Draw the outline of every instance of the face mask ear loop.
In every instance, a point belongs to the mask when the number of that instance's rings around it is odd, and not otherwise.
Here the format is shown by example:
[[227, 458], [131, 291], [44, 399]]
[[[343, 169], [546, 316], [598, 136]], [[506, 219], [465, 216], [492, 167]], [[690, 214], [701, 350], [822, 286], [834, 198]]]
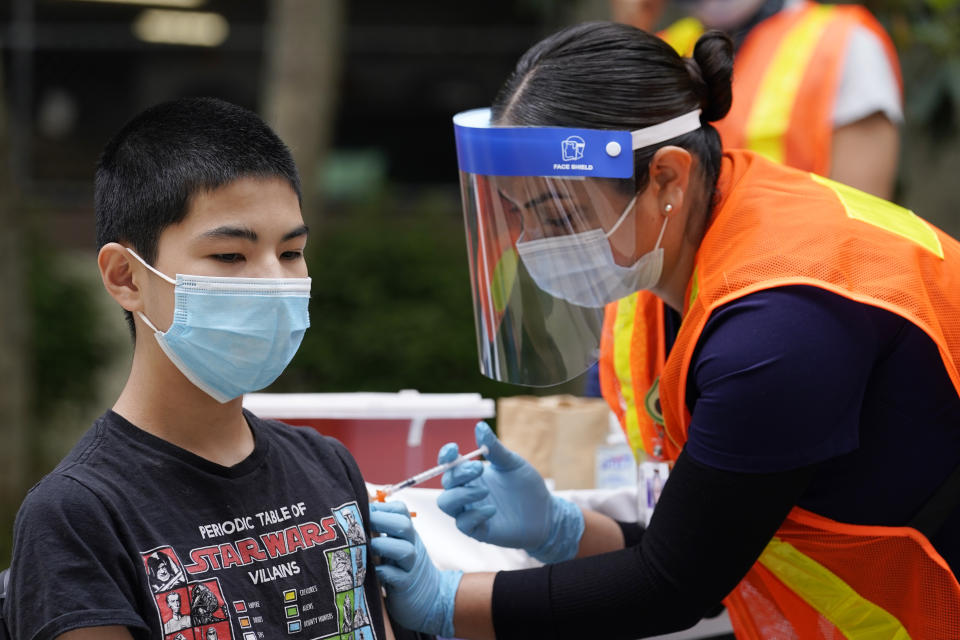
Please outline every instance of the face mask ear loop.
[[131, 248], [127, 247], [126, 250], [144, 266], [149, 270], [155, 274], [171, 284], [176, 284], [176, 280], [169, 277], [150, 265], [144, 260]]
[[[144, 266], [149, 270], [168, 282], [175, 285], [176, 281], [170, 278], [150, 265], [144, 260], [131, 248], [127, 247], [126, 250]], [[145, 314], [137, 310], [137, 314], [146, 325], [156, 333], [162, 333], [145, 315]]]
[[634, 195], [628, 203], [620, 217], [613, 227], [605, 234], [608, 239], [619, 227], [626, 218], [632, 209], [638, 197], [639, 193], [635, 193]]
[[158, 330], [154, 324], [141, 312], [137, 310], [137, 314], [144, 323], [151, 329], [156, 333], [163, 333]]

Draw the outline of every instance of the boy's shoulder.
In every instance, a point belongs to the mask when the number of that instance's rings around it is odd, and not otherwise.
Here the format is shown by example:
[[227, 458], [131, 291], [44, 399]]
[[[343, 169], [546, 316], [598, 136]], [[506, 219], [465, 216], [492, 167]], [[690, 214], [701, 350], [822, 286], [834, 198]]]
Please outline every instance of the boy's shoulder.
[[110, 505], [91, 477], [85, 477], [82, 472], [83, 464], [76, 462], [77, 452], [75, 448], [58, 467], [39, 480], [26, 494], [18, 509], [14, 526], [16, 542], [22, 543], [22, 538], [31, 539], [53, 529], [69, 529], [82, 536], [96, 536], [103, 533], [103, 527], [113, 519], [113, 513]]
[[[173, 487], [192, 486], [199, 482], [236, 482], [245, 479], [275, 475], [277, 466], [300, 469], [309, 473], [322, 484], [351, 486], [356, 490], [363, 485], [362, 476], [354, 459], [343, 444], [308, 427], [293, 426], [274, 420], [262, 419], [247, 411], [245, 415], [258, 440], [257, 448], [250, 458], [229, 470], [204, 460], [139, 429], [110, 410], [99, 417], [55, 468], [32, 487], [21, 505], [21, 512], [43, 512], [49, 509], [89, 509], [93, 503], [104, 502], [108, 506], [140, 502], [138, 496], [150, 496]], [[274, 472], [258, 473], [257, 468]]]
[[117, 480], [127, 474], [132, 465], [138, 464], [138, 453], [111, 438], [109, 426], [111, 416], [109, 411], [96, 419], [93, 423], [55, 467], [32, 486], [27, 492], [18, 511], [17, 521], [30, 520], [33, 513], [43, 518], [44, 514], [59, 513], [65, 516], [80, 512], [87, 513], [102, 508], [102, 486], [118, 486]]
[[118, 454], [109, 451], [110, 447], [105, 447], [107, 436], [107, 427], [110, 412], [108, 411], [96, 419], [70, 450], [51, 471], [41, 478], [27, 493], [27, 500], [37, 494], [46, 495], [64, 492], [70, 494], [69, 487], [79, 487], [84, 485], [84, 469], [90, 466], [102, 467], [103, 457], [111, 457]]
[[[85, 468], [103, 468], [118, 460], [128, 470], [130, 461], [153, 457], [159, 454], [173, 455], [182, 454], [184, 450], [133, 425], [112, 410], [108, 410], [98, 418], [50, 473], [47, 477], [62, 475], [74, 477], [83, 475]], [[267, 448], [280, 447], [300, 455], [327, 457], [333, 456], [353, 465], [352, 456], [342, 443], [311, 428], [291, 425], [277, 420], [261, 418], [244, 409], [244, 415], [258, 439], [263, 437]]]

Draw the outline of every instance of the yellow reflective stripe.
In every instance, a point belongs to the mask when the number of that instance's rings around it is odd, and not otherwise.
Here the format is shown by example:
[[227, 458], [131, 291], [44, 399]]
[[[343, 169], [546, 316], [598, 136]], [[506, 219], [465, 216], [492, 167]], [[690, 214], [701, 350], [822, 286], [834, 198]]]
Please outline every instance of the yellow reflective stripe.
[[499, 313], [503, 313], [509, 300], [516, 277], [518, 261], [518, 253], [511, 247], [502, 254], [494, 269], [490, 285], [494, 308]]
[[759, 558], [759, 562], [777, 578], [838, 629], [850, 640], [910, 640], [910, 635], [900, 622], [890, 613], [863, 597], [827, 568], [799, 551], [792, 545], [774, 537]]
[[634, 392], [631, 368], [631, 350], [638, 293], [635, 293], [618, 301], [613, 331], [614, 339], [614, 370], [620, 385], [620, 392], [625, 404], [625, 428], [628, 442], [636, 457], [639, 451], [643, 451], [643, 443], [637, 413], [638, 409]]
[[921, 218], [908, 209], [848, 186], [811, 173], [810, 175], [814, 181], [829, 188], [835, 192], [850, 218], [862, 221], [908, 239], [944, 260], [944, 254], [940, 240], [935, 231]]
[[746, 128], [746, 147], [782, 164], [785, 158], [785, 134], [788, 128], [792, 110], [802, 80], [823, 30], [831, 17], [834, 7], [819, 5], [808, 10], [785, 36], [764, 74], [751, 109]]
[[692, 281], [690, 287], [690, 294], [687, 305], [687, 309], [691, 308], [693, 304], [697, 298], [699, 294], [699, 286], [698, 267], [695, 267], [692, 276]]
[[690, 17], [686, 17], [675, 22], [662, 32], [661, 36], [663, 40], [673, 47], [678, 54], [685, 57], [690, 57], [697, 40], [704, 31], [704, 27], [696, 18]]

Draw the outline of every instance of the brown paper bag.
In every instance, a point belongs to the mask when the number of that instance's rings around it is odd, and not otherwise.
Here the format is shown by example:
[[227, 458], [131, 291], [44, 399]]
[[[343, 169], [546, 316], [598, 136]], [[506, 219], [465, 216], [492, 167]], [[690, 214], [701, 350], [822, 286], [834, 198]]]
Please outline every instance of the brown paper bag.
[[595, 454], [597, 445], [605, 444], [609, 430], [609, 409], [604, 400], [597, 398], [583, 398], [570, 395], [557, 395], [545, 397], [518, 396], [499, 398], [497, 405], [498, 434], [504, 445], [521, 455], [546, 478], [553, 478], [555, 489], [574, 489], [593, 488], [595, 483]]

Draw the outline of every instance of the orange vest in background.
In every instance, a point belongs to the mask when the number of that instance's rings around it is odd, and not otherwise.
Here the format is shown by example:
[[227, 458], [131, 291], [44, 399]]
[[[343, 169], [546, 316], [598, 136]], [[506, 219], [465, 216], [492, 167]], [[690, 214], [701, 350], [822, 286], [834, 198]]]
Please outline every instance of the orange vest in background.
[[[773, 15], [752, 28], [735, 58], [732, 107], [725, 119], [713, 124], [720, 132], [725, 149], [751, 149], [779, 163], [829, 176], [833, 133], [832, 116], [850, 35], [857, 26], [871, 30], [883, 44], [899, 80], [899, 63], [890, 39], [873, 16], [864, 8], [853, 5], [824, 5], [806, 2]], [[657, 402], [657, 384], [665, 357], [662, 302], [643, 290], [606, 307], [599, 371], [602, 394], [619, 418], [633, 451], [663, 460], [662, 423]], [[683, 56], [689, 56], [704, 28], [695, 18], [684, 18], [659, 34]], [[646, 353], [659, 353], [659, 360], [648, 360]]]
[[[751, 149], [777, 162], [823, 175], [830, 175], [834, 106], [841, 79], [850, 36], [857, 27], [867, 28], [877, 37], [887, 51], [889, 62], [900, 80], [899, 60], [890, 38], [869, 11], [857, 5], [824, 5], [812, 2], [783, 10], [761, 22], [750, 31], [735, 56], [732, 87], [733, 99], [729, 114], [714, 125], [721, 135], [725, 149]], [[689, 57], [704, 28], [695, 18], [686, 18], [670, 26], [659, 35], [684, 56]]]
[[460, 180], [474, 182], [463, 189], [463, 193], [475, 199], [475, 203], [464, 203], [464, 211], [475, 205], [477, 213], [476, 227], [467, 226], [466, 231], [471, 283], [476, 283], [472, 293], [475, 312], [482, 320], [482, 328], [478, 340], [485, 349], [488, 345], [483, 342], [493, 342], [496, 338], [516, 277], [516, 271], [519, 260], [514, 245], [522, 230], [517, 216], [506, 216], [495, 210], [502, 205], [493, 202], [488, 184], [489, 177], [481, 175], [464, 176]]
[[[675, 459], [686, 441], [690, 415], [685, 404], [686, 382], [697, 341], [713, 309], [756, 291], [791, 285], [812, 286], [895, 313], [922, 329], [936, 345], [953, 386], [960, 392], [960, 244], [902, 207], [818, 176], [775, 164], [747, 151], [725, 153], [718, 189], [721, 199], [696, 256], [695, 269], [687, 289], [683, 321], [659, 382], [666, 458]], [[725, 601], [738, 637], [760, 640], [771, 638], [960, 638], [960, 585], [945, 561], [921, 533], [909, 527], [849, 526], [795, 507], [747, 576]]]

